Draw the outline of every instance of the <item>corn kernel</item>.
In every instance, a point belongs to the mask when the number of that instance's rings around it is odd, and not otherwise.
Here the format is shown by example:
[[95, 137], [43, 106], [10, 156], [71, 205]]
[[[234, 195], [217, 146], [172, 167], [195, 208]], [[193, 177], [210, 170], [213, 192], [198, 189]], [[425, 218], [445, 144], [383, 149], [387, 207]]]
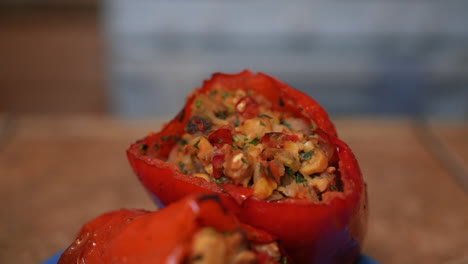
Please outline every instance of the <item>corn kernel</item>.
[[277, 185], [274, 181], [269, 181], [267, 178], [263, 177], [264, 178], [260, 178], [260, 180], [254, 184], [254, 196], [255, 196], [261, 199], [265, 199], [271, 195], [275, 189], [276, 189]]
[[311, 159], [306, 161], [302, 163], [301, 168], [298, 170], [304, 175], [310, 175], [315, 173], [324, 171], [327, 168], [328, 164], [328, 160], [324, 152], [320, 149], [316, 149], [315, 151], [314, 149], [314, 154], [311, 158]]
[[196, 173], [192, 175], [198, 177], [202, 178], [207, 181], [210, 181], [209, 176], [207, 174], [203, 173]]

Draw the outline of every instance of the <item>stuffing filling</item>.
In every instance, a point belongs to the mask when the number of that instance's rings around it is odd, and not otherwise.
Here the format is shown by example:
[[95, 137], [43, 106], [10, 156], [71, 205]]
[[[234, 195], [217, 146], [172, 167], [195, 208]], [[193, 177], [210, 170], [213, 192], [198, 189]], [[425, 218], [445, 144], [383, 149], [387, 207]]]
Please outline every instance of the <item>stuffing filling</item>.
[[292, 113], [273, 110], [270, 102], [260, 95], [241, 90], [233, 91], [214, 90], [209, 94], [201, 94], [196, 97], [191, 107], [192, 113], [178, 144], [170, 152], [168, 162], [177, 164], [182, 172], [221, 184], [231, 183], [251, 188], [256, 197], [267, 200], [280, 200], [286, 198], [304, 198], [319, 202], [325, 192], [342, 191], [342, 186], [337, 169], [337, 163], [334, 159], [335, 149], [316, 133], [316, 125], [308, 120]]
[[285, 263], [286, 259], [282, 257], [277, 243], [273, 242], [266, 244], [259, 244], [257, 245], [249, 243], [244, 234], [240, 232], [225, 232], [221, 233], [212, 228], [207, 227], [202, 229], [195, 234], [191, 251], [187, 261], [184, 263], [191, 264], [217, 264], [221, 263], [232, 264], [255, 264], [260, 262], [263, 263]]

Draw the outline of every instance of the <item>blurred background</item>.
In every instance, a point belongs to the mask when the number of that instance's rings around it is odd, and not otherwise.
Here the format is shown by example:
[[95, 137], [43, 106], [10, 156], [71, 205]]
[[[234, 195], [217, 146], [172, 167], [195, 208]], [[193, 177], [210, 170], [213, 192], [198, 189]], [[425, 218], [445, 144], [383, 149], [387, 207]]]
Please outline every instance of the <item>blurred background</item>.
[[172, 115], [178, 111], [190, 91], [198, 86], [214, 72], [238, 72], [246, 68], [271, 74], [318, 99], [332, 115], [399, 115], [460, 120], [468, 120], [468, 1], [414, 1], [328, 0], [302, 1], [204, 1], [96, 0], [2, 0], [0, 6], [0, 111], [24, 113], [100, 113], [132, 118]]
[[155, 209], [153, 204], [134, 176], [124, 154], [130, 142], [158, 129], [167, 118], [175, 115], [183, 105], [186, 95], [216, 72], [236, 73], [246, 68], [272, 75], [316, 98], [332, 114], [341, 138], [351, 146], [358, 159], [369, 189], [370, 213], [368, 236], [363, 252], [384, 263], [442, 263], [447, 264], [468, 263], [468, 104], [468, 0], [315, 0], [307, 1], [251, 0], [230, 1], [224, 0], [101, 0], [0, 0], [0, 209], [0, 263], [38, 263], [67, 246], [81, 225], [103, 212], [123, 207]]

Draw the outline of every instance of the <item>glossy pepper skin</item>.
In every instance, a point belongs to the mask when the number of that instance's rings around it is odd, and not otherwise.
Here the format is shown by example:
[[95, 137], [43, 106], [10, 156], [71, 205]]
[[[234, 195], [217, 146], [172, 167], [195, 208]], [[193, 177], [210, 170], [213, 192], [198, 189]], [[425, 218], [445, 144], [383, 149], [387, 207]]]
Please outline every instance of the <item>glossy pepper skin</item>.
[[[356, 159], [349, 147], [337, 137], [335, 128], [324, 109], [314, 100], [302, 93], [273, 78], [261, 73], [255, 74], [247, 70], [235, 75], [215, 74], [211, 80], [205, 82], [202, 88], [195, 90], [189, 98], [184, 109], [158, 133], [153, 133], [131, 145], [127, 152], [130, 163], [143, 185], [164, 204], [169, 204], [178, 200], [191, 193], [210, 192], [219, 194], [228, 208], [237, 214], [241, 221], [276, 235], [282, 242], [289, 255], [298, 263], [353, 263], [359, 255], [366, 231], [368, 210], [366, 186], [364, 182]], [[191, 106], [197, 93], [208, 93], [215, 88], [254, 90], [272, 102], [273, 109], [298, 113], [309, 120], [313, 120], [318, 127], [317, 132], [336, 148], [338, 168], [344, 187], [343, 192], [327, 192], [321, 202], [313, 203], [309, 201], [289, 198], [279, 201], [270, 202], [258, 199], [252, 195], [252, 189], [230, 184], [219, 185], [194, 176], [184, 174], [175, 164], [169, 164], [165, 162], [170, 151], [177, 142], [177, 137], [184, 133], [184, 128], [190, 116]], [[140, 146], [146, 146], [143, 152]]]
[[[184, 263], [190, 251], [194, 234], [204, 227], [212, 227], [220, 232], [231, 232], [241, 230], [245, 233], [248, 240], [254, 243], [267, 243], [275, 241], [275, 237], [265, 232], [239, 222], [235, 216], [225, 209], [218, 196], [211, 194], [206, 195], [192, 195], [159, 211], [153, 212], [141, 210], [130, 210], [124, 209], [104, 214], [89, 222], [80, 231], [76, 239], [62, 255], [58, 264], [89, 264], [112, 263], [141, 264], [150, 263], [171, 264]], [[260, 264], [280, 264], [263, 253], [256, 253]]]

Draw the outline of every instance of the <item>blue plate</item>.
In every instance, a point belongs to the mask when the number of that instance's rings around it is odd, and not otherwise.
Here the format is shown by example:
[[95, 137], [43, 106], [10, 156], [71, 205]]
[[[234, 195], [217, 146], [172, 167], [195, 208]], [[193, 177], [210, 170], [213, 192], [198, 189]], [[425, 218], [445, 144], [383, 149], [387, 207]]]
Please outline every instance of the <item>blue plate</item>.
[[60, 258], [60, 257], [63, 252], [63, 250], [59, 252], [54, 255], [45, 261], [41, 263], [43, 264], [56, 264]]
[[[379, 263], [372, 259], [364, 255], [361, 255], [361, 256], [357, 262], [355, 263], [358, 264], [379, 264]], [[58, 261], [63, 251], [61, 251], [45, 261], [41, 264], [57, 264]]]

